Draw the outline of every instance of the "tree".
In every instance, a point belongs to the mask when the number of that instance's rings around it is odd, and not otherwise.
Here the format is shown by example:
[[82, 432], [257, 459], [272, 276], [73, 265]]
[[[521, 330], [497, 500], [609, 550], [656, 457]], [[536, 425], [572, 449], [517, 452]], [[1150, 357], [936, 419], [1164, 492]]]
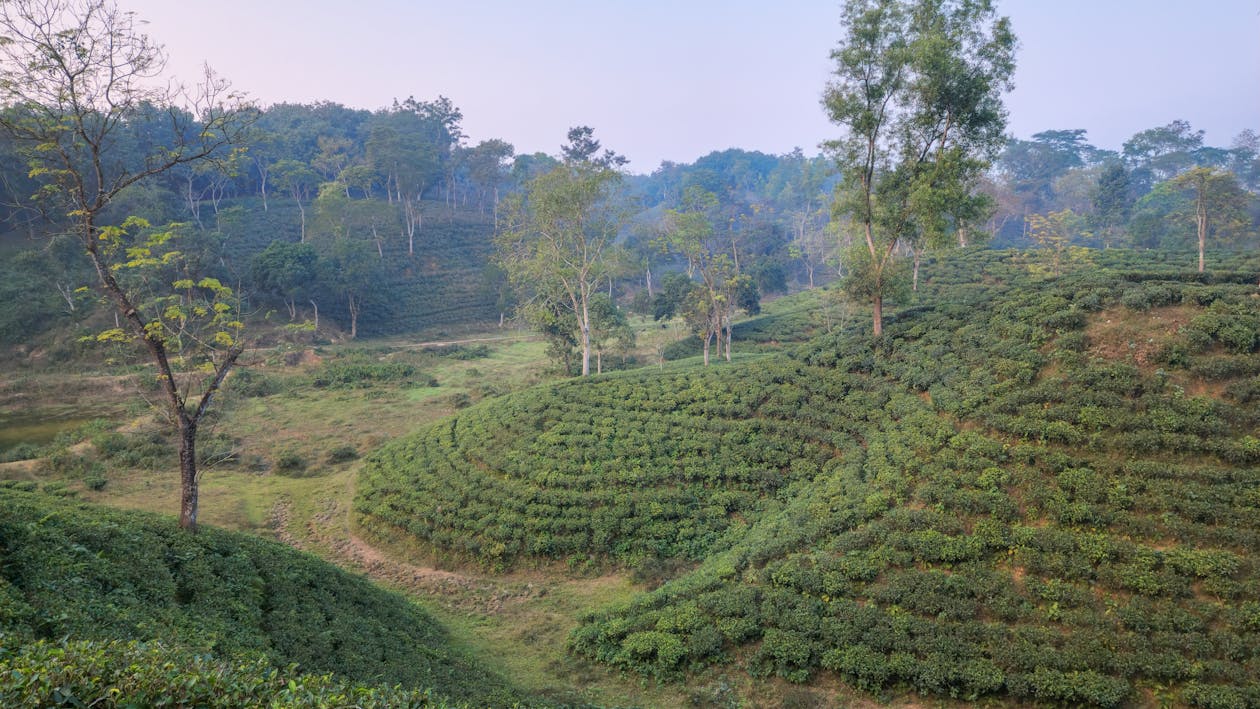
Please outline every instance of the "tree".
[[591, 338], [596, 358], [596, 373], [602, 373], [602, 362], [606, 351], [625, 353], [634, 347], [635, 336], [624, 311], [620, 309], [609, 295], [601, 292], [593, 297], [590, 304], [591, 320]]
[[[136, 18], [107, 0], [11, 0], [0, 4], [0, 95], [0, 129], [18, 145], [30, 165], [30, 173], [41, 185], [36, 197], [46, 205], [55, 205], [91, 260], [102, 290], [125, 323], [125, 333], [142, 343], [156, 368], [166, 410], [178, 426], [181, 493], [180, 526], [191, 531], [196, 529], [198, 497], [196, 446], [198, 428], [214, 397], [244, 348], [228, 331], [203, 344], [202, 357], [190, 358], [173, 353], [164, 312], [153, 310], [151, 304], [137, 301], [119, 279], [119, 270], [139, 257], [121, 246], [128, 230], [102, 223], [102, 215], [124, 189], [183, 165], [205, 161], [236, 140], [243, 126], [240, 101], [208, 70], [203, 84], [193, 91], [156, 81], [166, 62], [163, 50], [138, 30]], [[139, 155], [122, 156], [115, 148], [124, 135], [159, 132], [169, 139], [146, 147]], [[182, 387], [174, 366], [182, 361], [205, 373], [198, 392]]]
[[1195, 153], [1203, 146], [1204, 130], [1193, 131], [1188, 121], [1176, 120], [1167, 125], [1138, 132], [1123, 144], [1122, 153], [1125, 161], [1130, 170], [1130, 177], [1140, 196], [1151, 190], [1156, 183], [1170, 179], [1195, 164]]
[[1195, 167], [1169, 181], [1169, 186], [1177, 190], [1190, 193], [1193, 197], [1194, 223], [1196, 228], [1198, 249], [1198, 272], [1202, 273], [1205, 269], [1205, 248], [1209, 234], [1223, 236], [1237, 233], [1245, 229], [1248, 221], [1246, 210], [1248, 199], [1246, 192], [1242, 189], [1233, 173], [1206, 167]]
[[847, 33], [832, 57], [836, 64], [833, 80], [827, 87], [822, 101], [829, 118], [845, 130], [843, 138], [826, 143], [842, 174], [834, 216], [848, 215], [862, 232], [864, 249], [846, 281], [852, 293], [871, 298], [874, 336], [882, 334], [883, 300], [895, 272], [892, 261], [900, 243], [917, 250], [929, 245], [949, 243], [942, 237], [980, 219], [987, 199], [975, 189], [986, 167], [1004, 143], [1005, 114], [1000, 93], [1010, 86], [1015, 40], [1006, 18], [996, 18], [991, 0], [864, 0], [846, 4], [842, 21]]
[[478, 190], [478, 210], [484, 210], [484, 204], [487, 193], [491, 195], [496, 222], [500, 197], [499, 189], [507, 175], [508, 165], [514, 154], [513, 145], [498, 139], [491, 139], [480, 143], [467, 151], [467, 167], [470, 178]]
[[367, 249], [364, 241], [336, 235], [330, 243], [322, 244], [327, 250], [318, 263], [321, 270], [320, 280], [327, 287], [345, 299], [350, 328], [349, 339], [356, 339], [359, 318], [365, 301], [380, 285], [383, 275], [381, 260]]
[[1085, 218], [1068, 209], [1042, 215], [1032, 214], [1027, 217], [1029, 235], [1032, 240], [1047, 256], [1051, 273], [1055, 276], [1061, 276], [1065, 259], [1069, 255], [1073, 240], [1079, 236], [1089, 237], [1088, 233], [1083, 231]]
[[713, 226], [713, 216], [718, 208], [718, 199], [713, 193], [698, 186], [686, 188], [681, 209], [667, 211], [660, 246], [667, 251], [686, 258], [688, 273], [699, 277], [699, 285], [688, 292], [680, 305], [686, 319], [702, 340], [704, 364], [709, 365], [711, 345], [716, 337], [719, 353], [723, 350], [724, 333], [726, 360], [730, 360], [730, 342], [737, 297], [742, 288], [755, 287], [747, 275], [741, 274], [735, 256], [726, 240], [718, 236]]
[[319, 184], [319, 175], [308, 166], [296, 160], [286, 158], [279, 161], [271, 167], [270, 171], [273, 176], [272, 180], [278, 188], [288, 193], [298, 207], [300, 215], [300, 240], [305, 243], [306, 237], [306, 215], [304, 202], [309, 201], [313, 192]]
[[1130, 193], [1130, 185], [1128, 173], [1123, 164], [1119, 160], [1109, 162], [1102, 168], [1093, 194], [1094, 222], [1095, 229], [1106, 247], [1119, 240], [1131, 215], [1133, 203]]
[[283, 300], [288, 311], [290, 322], [296, 318], [297, 310], [296, 303], [298, 299], [307, 297], [318, 276], [318, 254], [310, 244], [274, 241], [253, 259], [251, 266], [253, 281], [265, 292], [279, 297]]
[[[613, 202], [613, 190], [620, 180], [616, 155], [609, 150], [604, 157], [590, 158], [599, 147], [596, 140], [594, 150], [587, 151], [588, 144], [570, 144], [563, 150], [568, 160], [528, 181], [523, 194], [515, 195], [506, 205], [504, 221], [496, 237], [498, 263], [507, 273], [511, 282], [521, 291], [527, 313], [542, 314], [554, 321], [558, 307], [572, 315], [581, 354], [581, 376], [590, 375], [592, 299], [618, 268], [616, 237], [624, 220], [622, 212]], [[569, 137], [590, 138], [589, 130], [573, 129]]]

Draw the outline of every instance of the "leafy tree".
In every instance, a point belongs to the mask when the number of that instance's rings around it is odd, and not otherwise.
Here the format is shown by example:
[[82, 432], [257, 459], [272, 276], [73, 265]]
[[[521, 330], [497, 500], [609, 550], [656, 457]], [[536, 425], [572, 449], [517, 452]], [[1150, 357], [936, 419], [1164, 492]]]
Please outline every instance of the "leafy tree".
[[700, 283], [687, 294], [681, 303], [685, 318], [702, 340], [705, 366], [710, 362], [710, 347], [716, 337], [719, 353], [722, 349], [725, 335], [725, 357], [730, 360], [730, 343], [734, 312], [737, 306], [737, 294], [752, 280], [740, 271], [734, 250], [726, 239], [718, 234], [713, 225], [713, 216], [718, 208], [717, 196], [702, 188], [692, 185], [684, 192], [682, 209], [667, 211], [661, 245], [664, 250], [685, 257], [689, 273], [698, 277]]
[[383, 270], [381, 259], [369, 251], [363, 241], [343, 236], [338, 236], [325, 246], [326, 250], [319, 262], [321, 270], [320, 281], [344, 299], [348, 313], [351, 339], [357, 338], [358, 320], [366, 300], [379, 288]]
[[253, 259], [251, 271], [254, 283], [264, 292], [282, 298], [288, 311], [290, 320], [296, 319], [296, 300], [308, 296], [318, 276], [318, 253], [310, 244], [275, 241]]
[[507, 215], [497, 236], [498, 262], [522, 294], [528, 316], [540, 327], [552, 322], [560, 307], [572, 315], [581, 357], [581, 376], [590, 375], [592, 299], [614, 273], [618, 266], [616, 238], [624, 218], [614, 203], [614, 190], [621, 177], [614, 167], [624, 161], [609, 150], [602, 156], [595, 155], [599, 145], [584, 127], [570, 130], [571, 143], [563, 149], [567, 161], [529, 180], [522, 195], [515, 195], [506, 208]]
[[1046, 254], [1051, 273], [1055, 276], [1062, 275], [1064, 262], [1070, 251], [1072, 243], [1077, 237], [1090, 235], [1082, 230], [1086, 219], [1069, 209], [1045, 214], [1032, 214], [1027, 217], [1029, 235], [1033, 242]]
[[[176, 423], [180, 433], [181, 527], [196, 529], [198, 493], [196, 446], [198, 428], [215, 394], [244, 348], [232, 328], [218, 329], [210, 339], [171, 337], [166, 309], [153, 310], [119, 281], [119, 269], [147, 265], [149, 257], [133, 254], [123, 246], [128, 230], [101, 223], [106, 209], [126, 188], [185, 165], [208, 160], [237, 139], [243, 123], [237, 100], [227, 93], [227, 85], [208, 72], [205, 83], [192, 93], [153, 81], [163, 69], [165, 56], [138, 28], [134, 15], [121, 10], [109, 0], [15, 0], [0, 5], [0, 101], [7, 109], [0, 114], [0, 129], [18, 145], [40, 187], [37, 197], [63, 214], [93, 264], [102, 289], [126, 325], [116, 333], [139, 340], [156, 366], [167, 412]], [[153, 132], [170, 138], [129, 157], [118, 154], [116, 146], [124, 135]], [[192, 392], [176, 374], [175, 365], [182, 360], [206, 371], [200, 391]], [[210, 312], [219, 315], [227, 289], [204, 280], [193, 281], [191, 289], [182, 278], [175, 289], [192, 294], [205, 285], [218, 299]], [[192, 358], [181, 351], [186, 343], [203, 348]], [[191, 94], [192, 106], [180, 107], [177, 101]]]
[[1056, 192], [1054, 186], [1055, 181], [1071, 171], [1084, 167], [1096, 151], [1086, 140], [1086, 130], [1081, 129], [1043, 131], [1033, 135], [1031, 140], [1012, 139], [1007, 145], [997, 163], [1001, 171], [1008, 177], [1017, 193], [1023, 197], [1031, 211], [1041, 211], [1055, 203]]
[[890, 287], [895, 251], [903, 242], [915, 250], [944, 242], [945, 234], [981, 217], [986, 199], [974, 190], [989, 160], [1004, 143], [1005, 116], [1000, 95], [1009, 85], [1014, 66], [1014, 37], [1005, 18], [997, 18], [990, 0], [965, 0], [953, 4], [938, 0], [867, 0], [846, 4], [842, 20], [847, 34], [831, 57], [836, 61], [835, 77], [825, 91], [823, 102], [829, 118], [847, 131], [844, 137], [826, 144], [840, 168], [842, 179], [836, 215], [848, 215], [863, 232], [864, 258], [847, 280], [853, 292], [871, 298], [874, 335], [882, 334], [884, 296]]
[[1099, 175], [1093, 196], [1094, 226], [1105, 247], [1110, 246], [1121, 238], [1122, 233], [1130, 218], [1133, 204], [1130, 192], [1130, 183], [1127, 170], [1120, 161], [1112, 161], [1105, 165]]
[[309, 200], [319, 184], [319, 175], [307, 165], [294, 159], [284, 158], [270, 168], [271, 178], [278, 188], [287, 193], [294, 201], [299, 210], [301, 229], [301, 241], [306, 242], [306, 215], [304, 203]]
[[588, 164], [604, 168], [615, 169], [624, 166], [629, 160], [607, 148], [600, 154], [601, 143], [593, 135], [593, 129], [588, 126], [578, 126], [570, 129], [567, 135], [568, 142], [560, 149], [563, 161], [568, 164]]
[[1208, 236], [1225, 237], [1236, 235], [1245, 229], [1248, 224], [1246, 209], [1249, 197], [1239, 184], [1235, 174], [1207, 167], [1195, 167], [1169, 181], [1169, 186], [1174, 189], [1192, 194], [1193, 220], [1196, 228], [1198, 251], [1198, 272], [1202, 273], [1205, 269], [1205, 250]]
[[507, 176], [507, 166], [514, 153], [514, 146], [502, 140], [492, 139], [480, 143], [467, 151], [466, 163], [470, 178], [478, 190], [478, 208], [484, 211], [484, 205], [487, 194], [490, 195], [496, 221], [500, 197], [500, 189]]
[[1233, 140], [1230, 152], [1230, 170], [1236, 174], [1244, 187], [1254, 192], [1260, 191], [1260, 134], [1250, 128], [1240, 132]]
[[1150, 191], [1156, 183], [1170, 179], [1195, 164], [1195, 152], [1202, 148], [1204, 131], [1192, 129], [1188, 121], [1176, 120], [1167, 125], [1138, 132], [1122, 145], [1123, 158], [1131, 171], [1131, 179], [1140, 194]]
[[666, 274], [661, 280], [661, 284], [652, 302], [652, 313], [654, 321], [667, 320], [674, 317], [678, 312], [681, 306], [695, 286], [692, 280], [684, 273], [672, 272]]
[[625, 353], [634, 347], [635, 336], [624, 311], [605, 293], [599, 293], [591, 299], [591, 339], [596, 358], [596, 373], [602, 373], [602, 364], [605, 351]]

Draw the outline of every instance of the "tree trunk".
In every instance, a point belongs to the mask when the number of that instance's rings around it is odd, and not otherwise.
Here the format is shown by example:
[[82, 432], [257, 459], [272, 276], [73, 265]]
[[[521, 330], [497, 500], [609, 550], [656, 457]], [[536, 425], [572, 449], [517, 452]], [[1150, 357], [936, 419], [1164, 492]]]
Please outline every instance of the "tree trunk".
[[268, 211], [267, 189], [268, 173], [262, 168], [260, 163], [256, 163], [260, 178], [260, 193], [264, 212]]
[[872, 299], [873, 311], [873, 333], [876, 338], [882, 335], [882, 294], [875, 294]]
[[709, 364], [709, 360], [710, 346], [713, 336], [712, 330], [711, 329], [706, 332], [703, 344], [703, 361], [706, 368]]
[[645, 268], [645, 280], [647, 291], [649, 298], [654, 298], [652, 275], [650, 265]]
[[351, 319], [351, 325], [350, 338], [354, 340], [357, 336], [357, 320], [359, 313], [359, 305], [353, 293], [348, 294], [348, 306]]
[[912, 249], [913, 261], [912, 292], [917, 293], [918, 287], [921, 258], [921, 253], [919, 249]]
[[583, 298], [581, 305], [580, 323], [582, 355], [582, 376], [587, 377], [590, 373], [590, 355], [591, 351], [590, 338], [589, 310], [586, 298]]
[[195, 532], [197, 528], [198, 500], [198, 485], [196, 465], [196, 447], [197, 423], [181, 411], [179, 417], [180, 439], [180, 447], [179, 451], [181, 488], [180, 527], [189, 532]]
[[318, 330], [319, 324], [319, 316], [318, 305], [313, 299], [309, 301], [312, 304], [314, 312], [314, 326], [316, 330]]
[[1202, 274], [1205, 270], [1205, 250], [1207, 227], [1207, 211], [1205, 201], [1200, 193], [1196, 209], [1196, 217], [1198, 234], [1198, 272]]
[[295, 198], [300, 214], [300, 242], [305, 244], [305, 212], [300, 198]]

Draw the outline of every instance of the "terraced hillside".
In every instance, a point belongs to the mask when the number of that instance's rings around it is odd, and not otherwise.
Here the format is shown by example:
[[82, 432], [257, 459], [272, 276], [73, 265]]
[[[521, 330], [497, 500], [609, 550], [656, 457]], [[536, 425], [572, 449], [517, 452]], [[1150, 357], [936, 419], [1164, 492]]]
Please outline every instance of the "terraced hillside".
[[1236, 271], [1203, 278], [1167, 265], [1114, 260], [1057, 280], [1031, 278], [1023, 257], [988, 251], [933, 265], [921, 306], [901, 313], [877, 342], [853, 332], [819, 338], [790, 354], [743, 360], [731, 366], [629, 374], [553, 386], [477, 407], [388, 447], [374, 457], [361, 483], [357, 507], [363, 524], [378, 535], [408, 537], [439, 554], [501, 566], [553, 559], [631, 565], [660, 557], [703, 561], [693, 570], [634, 601], [585, 618], [570, 640], [576, 654], [647, 675], [678, 678], [720, 664], [803, 683], [828, 675], [876, 693], [909, 689], [929, 695], [1105, 705], [1174, 702], [1198, 706], [1260, 706], [1260, 303], [1255, 262], [1235, 264]]
[[[488, 217], [469, 211], [451, 211], [438, 202], [426, 202], [423, 207], [428, 217], [415, 239], [414, 254], [407, 254], [407, 242], [396, 234], [383, 240], [383, 276], [363, 308], [358, 325], [363, 336], [388, 335], [450, 325], [492, 321], [498, 318], [493, 291], [486, 286], [484, 273], [493, 250], [493, 226]], [[299, 232], [297, 211], [289, 202], [275, 202], [265, 211], [247, 199], [236, 209], [226, 210], [220, 226], [225, 254], [247, 271], [251, 259], [277, 237], [296, 242]], [[319, 304], [324, 314], [349, 322], [345, 304], [334, 300]], [[373, 246], [365, 244], [363, 248], [375, 251]]]
[[149, 706], [168, 701], [187, 706], [308, 705], [423, 706], [444, 704], [443, 697], [477, 706], [510, 704], [518, 697], [502, 679], [453, 648], [445, 632], [432, 618], [398, 595], [278, 543], [209, 528], [189, 536], [168, 518], [91, 506], [21, 490], [20, 482], [0, 486], [0, 704], [7, 706]]

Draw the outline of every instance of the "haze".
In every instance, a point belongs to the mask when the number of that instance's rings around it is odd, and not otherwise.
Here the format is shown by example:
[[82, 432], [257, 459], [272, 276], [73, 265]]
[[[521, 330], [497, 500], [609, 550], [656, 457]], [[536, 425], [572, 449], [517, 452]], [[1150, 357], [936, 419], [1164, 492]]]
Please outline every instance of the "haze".
[[[498, 136], [514, 144], [518, 152], [556, 152], [569, 126], [589, 123], [605, 143], [630, 157], [634, 171], [651, 171], [663, 160], [687, 162], [710, 151], [732, 147], [783, 153], [798, 145], [810, 152], [835, 133], [819, 109], [819, 95], [831, 69], [828, 55], [840, 36], [838, 3], [791, 0], [779, 3], [735, 1], [593, 3], [561, 0], [532, 3], [484, 0], [456, 3], [413, 3], [391, 0], [345, 3], [322, 0], [223, 0], [209, 12], [159, 0], [133, 0], [125, 5], [150, 22], [149, 33], [168, 46], [172, 70], [182, 77], [196, 76], [203, 61], [262, 103], [332, 101], [374, 110], [397, 98], [449, 96], [464, 111], [466, 131], [474, 141]], [[1010, 132], [1018, 138], [1051, 128], [1087, 128], [1093, 144], [1114, 149], [1136, 131], [1182, 118], [1207, 131], [1207, 143], [1225, 146], [1241, 129], [1260, 125], [1260, 4], [1252, 0], [1215, 0], [1209, 3], [1009, 0], [998, 8], [1012, 18], [1021, 46], [1015, 91], [1009, 96]]]

